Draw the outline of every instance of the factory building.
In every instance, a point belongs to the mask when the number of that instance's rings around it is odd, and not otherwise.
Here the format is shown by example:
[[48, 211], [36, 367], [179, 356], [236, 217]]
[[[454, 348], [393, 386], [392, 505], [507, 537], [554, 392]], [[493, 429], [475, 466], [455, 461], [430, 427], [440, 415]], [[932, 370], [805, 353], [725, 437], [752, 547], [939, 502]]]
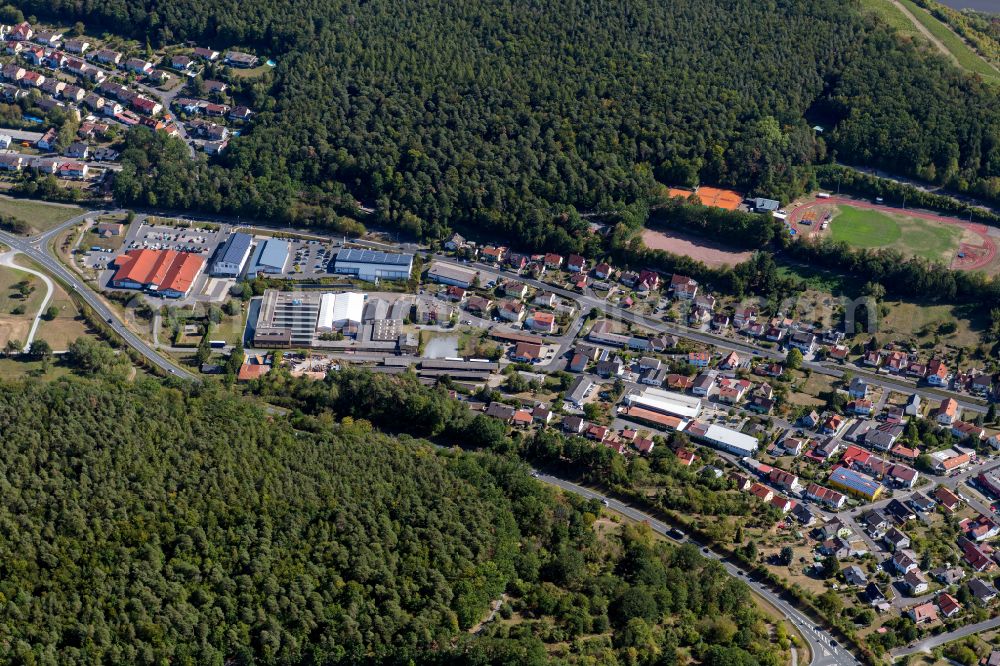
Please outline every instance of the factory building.
[[413, 255], [351, 248], [342, 250], [337, 254], [334, 271], [336, 274], [349, 275], [362, 280], [373, 282], [381, 279], [388, 280], [405, 280], [410, 277], [413, 261]]
[[759, 443], [757, 438], [742, 433], [736, 430], [713, 424], [707, 424], [699, 422], [693, 422], [684, 431], [692, 437], [701, 440], [718, 449], [750, 458], [757, 450]]
[[263, 242], [259, 243], [251, 261], [248, 272], [251, 276], [259, 273], [278, 274], [283, 272], [289, 256], [289, 242], [278, 239], [268, 239]]
[[238, 232], [230, 236], [220, 250], [212, 266], [211, 275], [218, 277], [239, 277], [250, 256], [252, 247], [252, 238], [249, 234]]
[[429, 269], [427, 274], [427, 278], [432, 281], [442, 284], [456, 286], [467, 289], [471, 287], [477, 278], [477, 271], [465, 267], [439, 262], [434, 262]]
[[263, 296], [254, 336], [254, 345], [260, 347], [307, 347], [312, 345], [315, 336], [322, 295], [317, 293], [283, 292], [276, 290], [267, 290]]
[[701, 400], [682, 394], [649, 387], [640, 392], [630, 394], [624, 399], [627, 405], [667, 415], [678, 417], [682, 419], [694, 419], [701, 413]]
[[316, 329], [321, 333], [344, 329], [352, 325], [357, 326], [362, 322], [365, 298], [365, 294], [354, 292], [333, 294], [329, 293], [322, 294]]

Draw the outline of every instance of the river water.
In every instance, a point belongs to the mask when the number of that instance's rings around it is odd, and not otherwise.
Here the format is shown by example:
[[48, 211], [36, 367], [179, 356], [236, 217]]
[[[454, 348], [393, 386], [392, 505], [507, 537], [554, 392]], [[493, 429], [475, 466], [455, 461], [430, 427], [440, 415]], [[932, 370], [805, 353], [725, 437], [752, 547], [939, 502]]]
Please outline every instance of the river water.
[[971, 9], [986, 12], [992, 12], [1000, 14], [1000, 0], [938, 0], [943, 4], [958, 10], [965, 9]]

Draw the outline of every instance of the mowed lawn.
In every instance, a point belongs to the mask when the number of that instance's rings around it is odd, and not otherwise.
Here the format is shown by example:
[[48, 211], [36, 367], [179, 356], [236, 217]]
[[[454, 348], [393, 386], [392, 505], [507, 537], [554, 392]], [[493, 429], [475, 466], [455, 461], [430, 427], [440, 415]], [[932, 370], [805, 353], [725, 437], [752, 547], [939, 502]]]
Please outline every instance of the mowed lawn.
[[964, 229], [960, 226], [898, 214], [857, 208], [841, 205], [831, 222], [830, 229], [832, 238], [858, 248], [895, 248], [907, 254], [949, 264], [959, 247]]
[[912, 38], [917, 38], [926, 42], [923, 35], [906, 15], [890, 0], [861, 0], [861, 7], [868, 13], [876, 15], [884, 22], [899, 32]]
[[955, 58], [962, 68], [982, 76], [988, 81], [995, 84], [1000, 82], [1000, 72], [987, 62], [957, 34], [951, 30], [949, 26], [935, 18], [931, 13], [910, 0], [899, 0], [902, 5], [936, 38], [942, 43]]
[[43, 232], [69, 219], [85, 212], [81, 207], [58, 205], [35, 201], [23, 200], [4, 197], [0, 197], [0, 215], [12, 216], [26, 223], [37, 233]]

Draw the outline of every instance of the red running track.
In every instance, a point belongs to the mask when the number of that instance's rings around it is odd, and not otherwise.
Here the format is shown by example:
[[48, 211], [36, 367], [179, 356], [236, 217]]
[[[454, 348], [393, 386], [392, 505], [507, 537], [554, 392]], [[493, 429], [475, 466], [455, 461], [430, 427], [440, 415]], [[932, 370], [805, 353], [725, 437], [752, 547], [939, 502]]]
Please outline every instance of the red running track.
[[969, 222], [924, 211], [898, 208], [866, 201], [835, 196], [824, 199], [818, 199], [800, 206], [791, 212], [788, 219], [789, 223], [795, 225], [798, 232], [803, 233], [798, 223], [806, 211], [819, 206], [840, 204], [862, 209], [874, 210], [887, 213], [904, 214], [911, 217], [930, 220], [946, 224], [953, 224], [958, 225], [978, 235], [983, 241], [982, 248], [986, 250], [981, 257], [974, 261], [957, 265], [953, 259], [953, 267], [958, 270], [968, 271], [981, 269], [993, 261], [997, 254], [997, 247], [993, 240], [988, 236], [988, 227], [982, 224]]

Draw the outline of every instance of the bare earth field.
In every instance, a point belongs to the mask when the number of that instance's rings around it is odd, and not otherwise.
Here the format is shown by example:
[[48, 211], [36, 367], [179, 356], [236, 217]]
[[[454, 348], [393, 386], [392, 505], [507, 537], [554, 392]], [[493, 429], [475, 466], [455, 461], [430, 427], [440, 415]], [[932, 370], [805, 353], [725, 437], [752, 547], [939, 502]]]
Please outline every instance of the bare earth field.
[[703, 262], [710, 267], [726, 266], [734, 266], [750, 258], [752, 253], [748, 251], [739, 251], [725, 245], [692, 235], [685, 234], [673, 230], [669, 231], [648, 229], [644, 229], [642, 233], [642, 239], [645, 245], [651, 249], [663, 250], [676, 254], [690, 257]]

